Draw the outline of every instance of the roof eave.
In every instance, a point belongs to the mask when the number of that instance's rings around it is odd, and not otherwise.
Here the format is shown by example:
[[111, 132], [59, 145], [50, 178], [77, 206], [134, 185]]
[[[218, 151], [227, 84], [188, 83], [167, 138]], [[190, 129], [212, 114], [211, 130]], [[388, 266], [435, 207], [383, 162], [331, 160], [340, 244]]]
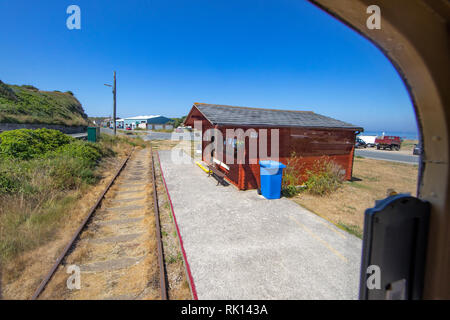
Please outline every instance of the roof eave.
[[[197, 106], [195, 102], [192, 107], [184, 122], [183, 121], [184, 125], [190, 117], [194, 108], [201, 113], [206, 120], [212, 124], [210, 125], [215, 125]], [[194, 121], [195, 123], [195, 120]]]
[[210, 121], [213, 125], [216, 125], [220, 127], [228, 126], [241, 127], [262, 128], [293, 128], [314, 129], [338, 129], [342, 130], [359, 131], [363, 132], [365, 128], [359, 127], [348, 127], [326, 126], [302, 126], [282, 125], [278, 125], [256, 124], [246, 124], [224, 123], [217, 123]]

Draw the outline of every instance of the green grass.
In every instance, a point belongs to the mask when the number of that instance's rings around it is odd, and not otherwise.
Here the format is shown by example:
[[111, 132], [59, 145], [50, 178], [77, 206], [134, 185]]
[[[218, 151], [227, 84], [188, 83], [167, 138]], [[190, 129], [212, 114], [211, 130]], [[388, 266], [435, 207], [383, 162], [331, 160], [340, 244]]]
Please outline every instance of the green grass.
[[347, 231], [348, 233], [352, 234], [361, 239], [362, 239], [363, 233], [363, 232], [359, 226], [355, 225], [349, 225], [342, 222], [338, 222], [337, 225], [337, 226], [343, 230]]
[[88, 125], [87, 115], [85, 113], [80, 102], [74, 97], [72, 92], [46, 91], [41, 91], [34, 87], [29, 85], [22, 86], [5, 84], [0, 79], [0, 122], [7, 123], [30, 123], [53, 124], [65, 125], [69, 126]]
[[352, 187], [359, 189], [364, 189], [368, 190], [372, 189], [371, 187], [354, 181], [346, 181], [348, 182], [344, 182], [350, 185]]
[[380, 181], [379, 177], [370, 176], [360, 175], [359, 178], [360, 178], [364, 181], [376, 182]]
[[176, 256], [172, 255], [168, 257], [167, 262], [170, 264], [175, 263], [179, 261], [182, 261], [182, 256], [180, 252], [178, 252], [178, 254]]

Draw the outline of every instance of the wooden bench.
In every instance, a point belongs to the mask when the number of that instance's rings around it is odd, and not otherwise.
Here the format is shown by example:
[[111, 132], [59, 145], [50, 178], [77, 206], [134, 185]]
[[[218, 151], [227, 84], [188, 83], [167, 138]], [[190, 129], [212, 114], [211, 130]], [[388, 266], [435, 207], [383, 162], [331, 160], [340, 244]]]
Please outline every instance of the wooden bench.
[[212, 175], [216, 176], [217, 180], [217, 186], [220, 183], [224, 184], [225, 183], [224, 178], [225, 178], [225, 174], [216, 168], [214, 165], [208, 164], [207, 166], [209, 170], [208, 177]]

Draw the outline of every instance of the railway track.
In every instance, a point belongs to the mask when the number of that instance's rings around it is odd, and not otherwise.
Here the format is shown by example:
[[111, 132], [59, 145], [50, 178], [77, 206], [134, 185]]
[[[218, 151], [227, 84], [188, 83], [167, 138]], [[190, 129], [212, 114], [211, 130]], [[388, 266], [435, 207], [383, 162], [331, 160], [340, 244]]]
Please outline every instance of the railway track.
[[158, 195], [156, 187], [155, 167], [151, 148], [146, 148], [132, 153], [125, 159], [108, 185], [77, 230], [72, 238], [42, 281], [31, 299], [168, 299], [167, 284], [159, 218]]

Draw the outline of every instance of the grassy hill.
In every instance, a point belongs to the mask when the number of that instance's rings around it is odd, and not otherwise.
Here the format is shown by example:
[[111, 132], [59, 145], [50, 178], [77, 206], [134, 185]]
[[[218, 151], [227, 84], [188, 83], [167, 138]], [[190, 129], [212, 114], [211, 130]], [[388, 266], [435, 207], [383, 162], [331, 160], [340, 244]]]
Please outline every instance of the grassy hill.
[[80, 102], [74, 97], [72, 92], [68, 91], [64, 93], [57, 91], [42, 91], [30, 85], [21, 85], [23, 86], [5, 84], [0, 79], [0, 123], [28, 123], [57, 124], [71, 126], [84, 125], [88, 125], [88, 120]]

